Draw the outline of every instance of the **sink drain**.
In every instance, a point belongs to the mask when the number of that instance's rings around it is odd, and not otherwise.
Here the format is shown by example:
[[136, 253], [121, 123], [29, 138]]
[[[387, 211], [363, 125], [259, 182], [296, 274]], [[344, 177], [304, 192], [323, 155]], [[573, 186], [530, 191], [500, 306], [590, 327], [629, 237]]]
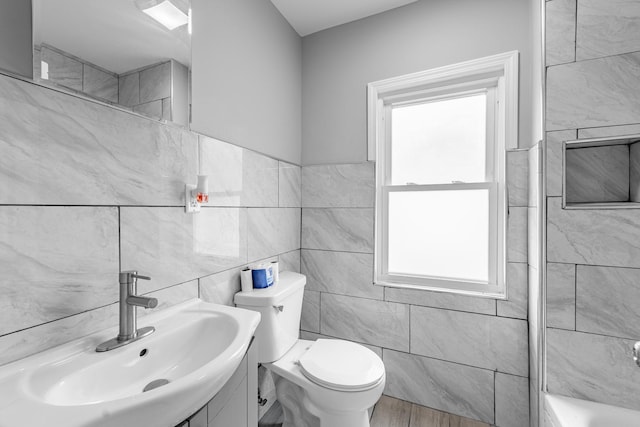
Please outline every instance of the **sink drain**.
[[148, 384], [143, 388], [143, 392], [147, 392], [165, 385], [169, 383], [170, 381], [166, 379], [158, 379], [153, 381]]

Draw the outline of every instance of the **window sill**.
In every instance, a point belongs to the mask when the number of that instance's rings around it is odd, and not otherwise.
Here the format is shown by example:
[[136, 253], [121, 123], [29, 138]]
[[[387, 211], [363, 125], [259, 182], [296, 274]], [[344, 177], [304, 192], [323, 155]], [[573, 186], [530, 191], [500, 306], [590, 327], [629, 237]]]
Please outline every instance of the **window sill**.
[[508, 300], [506, 292], [492, 292], [488, 291], [464, 289], [446, 288], [438, 286], [421, 285], [415, 284], [378, 281], [374, 281], [373, 285], [388, 287], [406, 289], [420, 290], [432, 292], [448, 293], [456, 295], [501, 300]]

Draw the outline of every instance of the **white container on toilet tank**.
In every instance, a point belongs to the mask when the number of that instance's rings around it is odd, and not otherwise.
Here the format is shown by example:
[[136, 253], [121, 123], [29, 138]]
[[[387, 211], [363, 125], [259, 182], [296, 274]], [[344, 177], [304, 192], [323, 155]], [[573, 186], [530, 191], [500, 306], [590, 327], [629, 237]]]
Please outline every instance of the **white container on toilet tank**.
[[306, 281], [306, 276], [290, 272], [281, 272], [278, 283], [265, 289], [254, 289], [250, 292], [240, 292], [235, 295], [234, 302], [239, 307], [261, 312], [261, 321], [255, 334], [257, 340], [259, 360], [262, 363], [272, 362], [282, 357], [298, 340], [304, 288]]

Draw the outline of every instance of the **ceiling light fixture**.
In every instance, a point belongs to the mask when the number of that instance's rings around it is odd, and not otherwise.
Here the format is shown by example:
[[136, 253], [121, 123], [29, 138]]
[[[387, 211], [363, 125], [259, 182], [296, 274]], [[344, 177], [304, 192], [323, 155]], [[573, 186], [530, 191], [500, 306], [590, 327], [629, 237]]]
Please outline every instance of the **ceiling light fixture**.
[[146, 1], [144, 5], [139, 8], [145, 13], [157, 21], [170, 30], [172, 30], [183, 25], [188, 24], [189, 20], [188, 15], [170, 1], [170, 0]]

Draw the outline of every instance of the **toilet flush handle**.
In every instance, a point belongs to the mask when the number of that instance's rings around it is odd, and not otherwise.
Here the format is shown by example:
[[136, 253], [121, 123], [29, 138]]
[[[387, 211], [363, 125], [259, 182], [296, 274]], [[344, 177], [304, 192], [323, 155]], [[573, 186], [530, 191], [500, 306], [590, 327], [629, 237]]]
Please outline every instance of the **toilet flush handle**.
[[273, 305], [273, 308], [280, 312], [283, 312], [284, 308], [284, 306], [282, 305]]

